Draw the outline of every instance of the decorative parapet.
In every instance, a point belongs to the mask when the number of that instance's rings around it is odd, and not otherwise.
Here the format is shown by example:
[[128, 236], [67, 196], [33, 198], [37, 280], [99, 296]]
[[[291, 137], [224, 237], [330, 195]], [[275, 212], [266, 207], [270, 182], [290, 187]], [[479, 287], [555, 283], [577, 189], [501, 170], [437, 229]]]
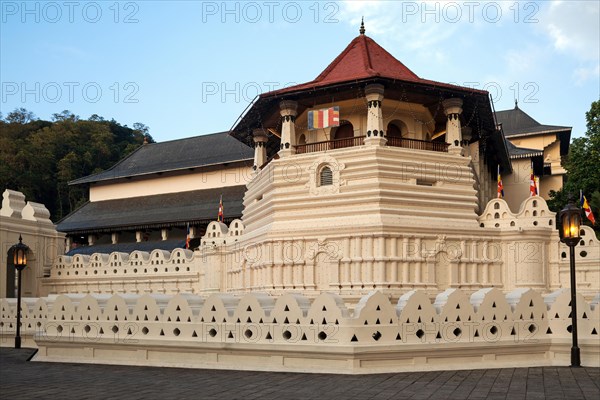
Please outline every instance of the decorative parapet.
[[208, 224], [205, 235], [201, 239], [200, 247], [207, 246], [219, 246], [226, 245], [237, 242], [239, 238], [244, 232], [244, 223], [239, 219], [235, 219], [230, 223], [229, 227], [225, 224], [219, 221], [213, 221]]
[[[594, 230], [590, 227], [586, 226], [581, 226], [580, 231], [581, 240], [575, 249], [576, 262], [582, 262], [589, 261], [597, 263], [598, 269], [600, 271], [600, 242], [596, 237]], [[561, 253], [560, 257], [561, 261], [568, 262], [569, 250], [568, 246], [561, 242], [559, 250]], [[600, 284], [600, 281], [595, 282]]]
[[554, 225], [555, 217], [555, 213], [550, 211], [545, 200], [538, 196], [528, 198], [521, 203], [520, 210], [516, 214], [511, 211], [506, 201], [502, 199], [493, 199], [489, 201], [484, 211], [479, 218], [481, 227], [492, 228], [498, 228], [501, 230], [509, 230], [522, 231], [527, 229], [540, 228], [544, 227], [556, 230]]
[[[219, 293], [206, 297], [184, 294], [172, 296], [156, 295], [63, 295], [37, 299], [24, 299], [22, 329], [27, 345], [37, 345], [40, 350], [34, 360], [262, 370], [357, 373], [371, 372], [516, 366], [568, 365], [570, 350], [570, 293], [565, 289], [544, 297], [534, 290], [520, 289], [504, 295], [497, 289], [478, 290], [470, 296], [456, 288], [439, 293], [433, 304], [424, 292], [414, 291], [404, 294], [395, 305], [379, 291], [362, 297], [351, 313], [336, 294], [324, 293], [311, 301], [299, 294], [287, 294], [276, 298], [258, 292], [239, 296]], [[578, 326], [583, 365], [599, 367], [600, 308], [597, 301], [589, 303], [578, 294]], [[15, 299], [1, 299], [0, 304], [2, 345], [11, 347], [15, 329]]]
[[22, 211], [26, 204], [25, 201], [25, 195], [20, 192], [7, 189], [3, 193], [2, 207], [0, 209], [0, 216], [11, 217], [16, 218], [20, 218]]

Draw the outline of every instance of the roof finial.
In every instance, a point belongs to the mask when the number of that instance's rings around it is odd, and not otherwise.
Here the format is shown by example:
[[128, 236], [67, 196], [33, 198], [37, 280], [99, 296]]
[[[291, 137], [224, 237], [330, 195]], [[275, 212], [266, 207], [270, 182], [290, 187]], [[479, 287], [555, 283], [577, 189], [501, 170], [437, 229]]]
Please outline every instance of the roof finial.
[[518, 101], [519, 100], [515, 99], [515, 109], [518, 109]]
[[364, 35], [365, 33], [364, 21], [364, 17], [362, 17], [361, 20], [361, 24], [360, 29], [359, 31], [360, 35]]

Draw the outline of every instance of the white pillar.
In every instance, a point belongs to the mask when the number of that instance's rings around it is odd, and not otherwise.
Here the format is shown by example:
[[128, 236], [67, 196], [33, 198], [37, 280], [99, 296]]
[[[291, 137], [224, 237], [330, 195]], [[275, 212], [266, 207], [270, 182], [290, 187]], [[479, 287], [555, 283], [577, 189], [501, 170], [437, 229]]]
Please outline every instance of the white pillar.
[[365, 95], [367, 102], [368, 111], [367, 118], [367, 129], [365, 141], [365, 145], [372, 145], [381, 146], [386, 144], [387, 140], [385, 136], [383, 127], [382, 104], [384, 90], [384, 86], [380, 84], [371, 84], [366, 86], [365, 91]]
[[461, 130], [461, 135], [462, 141], [461, 139], [460, 144], [463, 150], [462, 155], [466, 157], [472, 157], [470, 144], [469, 143], [473, 135], [472, 134], [472, 128], [468, 126], [463, 126]]
[[136, 231], [136, 242], [138, 243], [142, 242], [143, 234], [143, 232], [141, 231]]
[[447, 117], [446, 140], [450, 145], [448, 151], [452, 154], [463, 155], [464, 153], [462, 146], [461, 148], [462, 140], [462, 134], [460, 116], [463, 110], [462, 109], [463, 101], [459, 98], [451, 98], [443, 101], [442, 104], [444, 108], [444, 111]]
[[166, 241], [168, 238], [168, 229], [164, 228], [162, 229], [161, 230], [161, 236], [163, 241]]
[[67, 236], [65, 240], [65, 253], [69, 252], [71, 250], [72, 242], [73, 244], [72, 238], [71, 236]]
[[117, 232], [111, 234], [111, 238], [112, 244], [116, 244], [118, 243], [119, 233], [115, 233]]
[[89, 235], [88, 236], [88, 245], [90, 246], [94, 245], [95, 241], [95, 235], [91, 234]]
[[280, 102], [280, 112], [282, 125], [281, 136], [281, 142], [279, 154], [282, 157], [288, 156], [296, 153], [295, 147], [297, 143], [295, 131], [295, 121], [297, 114], [297, 101], [285, 100]]
[[267, 133], [265, 129], [260, 128], [253, 130], [253, 138], [255, 146], [254, 164], [253, 168], [256, 172], [258, 170], [266, 163], [267, 159], [266, 146], [268, 138]]

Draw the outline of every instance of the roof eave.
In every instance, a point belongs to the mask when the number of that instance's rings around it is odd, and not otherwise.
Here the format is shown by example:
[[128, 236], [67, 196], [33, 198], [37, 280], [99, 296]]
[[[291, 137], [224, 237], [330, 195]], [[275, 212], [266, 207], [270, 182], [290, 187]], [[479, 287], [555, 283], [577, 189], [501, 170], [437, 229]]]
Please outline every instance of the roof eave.
[[[130, 178], [146, 176], [165, 173], [170, 172], [175, 172], [193, 169], [197, 169], [211, 167], [217, 165], [236, 163], [240, 162], [249, 161], [253, 161], [253, 158], [245, 158], [236, 160], [219, 162], [217, 163], [206, 164], [195, 166], [191, 166], [179, 168], [160, 170], [144, 173], [126, 175], [115, 177], [108, 177], [103, 179], [93, 180], [86, 180], [79, 182], [72, 181], [67, 184], [69, 185], [75, 185], [87, 183], [94, 183], [111, 181]], [[82, 180], [86, 178], [80, 178]]]

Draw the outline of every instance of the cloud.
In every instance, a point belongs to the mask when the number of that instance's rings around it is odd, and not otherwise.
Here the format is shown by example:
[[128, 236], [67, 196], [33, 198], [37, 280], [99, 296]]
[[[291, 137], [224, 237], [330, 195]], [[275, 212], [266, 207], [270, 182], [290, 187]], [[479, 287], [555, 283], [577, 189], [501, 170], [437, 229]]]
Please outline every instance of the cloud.
[[600, 2], [594, 1], [552, 1], [550, 5], [542, 10], [539, 19], [539, 25], [552, 42], [555, 49], [559, 51], [576, 57], [580, 60], [588, 61], [592, 60], [596, 61], [600, 59]]
[[576, 84], [580, 86], [584, 84], [586, 81], [596, 79], [597, 81], [600, 76], [600, 63], [598, 63], [594, 66], [588, 67], [581, 67], [576, 69], [573, 74]]

